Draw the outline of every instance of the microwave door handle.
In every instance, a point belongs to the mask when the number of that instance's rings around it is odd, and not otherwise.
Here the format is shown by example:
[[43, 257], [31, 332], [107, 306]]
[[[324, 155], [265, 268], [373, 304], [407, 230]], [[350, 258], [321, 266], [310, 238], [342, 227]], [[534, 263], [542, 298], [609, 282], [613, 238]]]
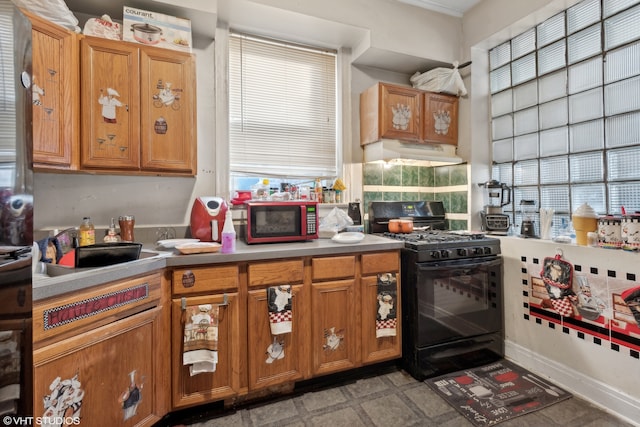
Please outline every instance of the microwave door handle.
[[306, 205], [302, 204], [301, 206], [300, 204], [301, 214], [301, 228], [300, 233], [303, 237], [307, 235], [307, 226], [306, 228], [307, 220], [307, 214]]

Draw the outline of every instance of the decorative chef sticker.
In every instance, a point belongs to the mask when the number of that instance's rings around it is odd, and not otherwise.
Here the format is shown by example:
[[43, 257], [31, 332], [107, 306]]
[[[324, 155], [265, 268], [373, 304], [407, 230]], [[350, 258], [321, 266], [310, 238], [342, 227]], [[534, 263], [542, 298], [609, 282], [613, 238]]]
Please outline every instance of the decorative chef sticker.
[[435, 112], [434, 111], [433, 115], [435, 122], [435, 130], [436, 134], [441, 135], [446, 135], [448, 132], [451, 120], [449, 111], [439, 110]]
[[117, 123], [116, 112], [116, 107], [122, 107], [123, 105], [118, 98], [120, 97], [119, 93], [115, 89], [111, 88], [106, 88], [106, 95], [104, 90], [100, 88], [100, 95], [98, 101], [99, 104], [102, 105], [102, 116], [105, 123], [109, 123], [113, 124]]
[[411, 117], [411, 112], [410, 108], [406, 105], [401, 104], [397, 104], [396, 107], [392, 106], [393, 117], [392, 120], [393, 128], [399, 130], [408, 130], [409, 124]]
[[285, 355], [284, 348], [284, 341], [279, 341], [277, 337], [273, 337], [273, 342], [268, 347], [266, 352], [267, 356], [266, 363], [271, 364], [276, 360], [283, 359]]
[[164, 106], [169, 107], [176, 111], [180, 109], [180, 100], [182, 89], [172, 88], [172, 82], [163, 82], [162, 79], [159, 79], [156, 86], [158, 93], [153, 95], [153, 104], [156, 108], [160, 108]]
[[32, 102], [34, 106], [42, 106], [42, 102], [41, 97], [45, 97], [45, 92], [43, 88], [37, 84], [37, 76], [34, 74], [32, 78]]
[[329, 350], [334, 351], [338, 349], [342, 342], [344, 338], [344, 330], [342, 329], [336, 331], [336, 327], [332, 327], [324, 330], [325, 343], [323, 346], [323, 350]]
[[136, 370], [134, 370], [129, 373], [129, 384], [125, 391], [118, 397], [118, 402], [120, 403], [123, 410], [123, 419], [124, 421], [136, 415], [137, 408], [142, 399], [142, 395], [141, 391], [143, 387], [144, 378], [143, 376], [140, 385], [136, 381]]
[[61, 420], [61, 424], [48, 424], [58, 427], [62, 426], [62, 421], [71, 419], [80, 420], [80, 412], [84, 395], [85, 393], [76, 374], [73, 378], [63, 380], [59, 377], [55, 378], [49, 387], [51, 393], [43, 397], [44, 409], [44, 417], [51, 419]]

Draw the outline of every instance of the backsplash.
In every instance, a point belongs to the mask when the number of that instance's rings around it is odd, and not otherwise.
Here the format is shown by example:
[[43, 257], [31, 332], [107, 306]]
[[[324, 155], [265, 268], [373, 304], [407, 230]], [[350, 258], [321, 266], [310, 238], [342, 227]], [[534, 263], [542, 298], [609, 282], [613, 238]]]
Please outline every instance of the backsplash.
[[469, 195], [468, 182], [469, 169], [467, 164], [433, 167], [406, 165], [386, 165], [378, 163], [365, 163], [363, 169], [363, 202], [362, 207], [363, 213], [368, 212], [368, 206], [370, 201], [404, 201], [439, 200], [443, 202], [450, 230], [467, 230], [469, 221], [468, 202]]

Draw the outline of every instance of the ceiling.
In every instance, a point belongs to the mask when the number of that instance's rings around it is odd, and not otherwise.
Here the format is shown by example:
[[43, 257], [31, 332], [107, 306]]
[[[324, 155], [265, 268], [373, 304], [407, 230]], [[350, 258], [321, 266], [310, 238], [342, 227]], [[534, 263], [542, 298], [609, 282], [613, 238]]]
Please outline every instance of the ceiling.
[[462, 17], [464, 13], [483, 0], [397, 0], [397, 1], [442, 13], [453, 16]]

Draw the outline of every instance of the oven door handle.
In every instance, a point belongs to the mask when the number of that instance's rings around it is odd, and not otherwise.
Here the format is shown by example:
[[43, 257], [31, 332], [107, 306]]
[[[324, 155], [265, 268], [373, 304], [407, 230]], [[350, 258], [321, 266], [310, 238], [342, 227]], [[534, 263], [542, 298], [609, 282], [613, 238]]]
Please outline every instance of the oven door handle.
[[441, 269], [447, 267], [461, 267], [468, 268], [485, 267], [490, 268], [502, 264], [502, 258], [493, 256], [489, 259], [483, 257], [479, 258], [461, 259], [442, 261], [420, 262], [416, 264], [420, 270], [432, 271]]

